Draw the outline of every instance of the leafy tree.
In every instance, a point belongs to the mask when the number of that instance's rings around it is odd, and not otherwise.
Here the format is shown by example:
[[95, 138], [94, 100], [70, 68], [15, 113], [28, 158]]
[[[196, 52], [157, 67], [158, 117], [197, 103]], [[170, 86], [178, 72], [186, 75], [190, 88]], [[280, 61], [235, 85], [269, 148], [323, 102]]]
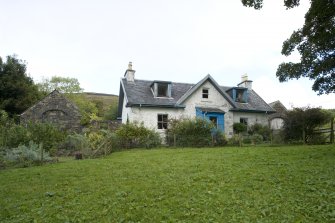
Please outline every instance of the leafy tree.
[[37, 87], [34, 83], [31, 77], [26, 74], [26, 63], [15, 56], [7, 56], [7, 59], [4, 63], [0, 56], [0, 109], [4, 110], [11, 116], [13, 116], [21, 113], [32, 105], [41, 98], [41, 94], [39, 92]]
[[[335, 93], [335, 2], [332, 0], [311, 0], [311, 5], [305, 16], [305, 23], [303, 27], [293, 32], [291, 36], [283, 44], [282, 51], [282, 55], [289, 56], [293, 51], [297, 50], [301, 56], [300, 62], [296, 63], [291, 62], [280, 64], [277, 70], [276, 75], [281, 82], [287, 81], [290, 79], [298, 79], [302, 77], [306, 77], [314, 81], [312, 88], [315, 91], [320, 95], [323, 94]], [[256, 9], [261, 9], [264, 0], [242, 0], [242, 3], [246, 6], [253, 7]], [[300, 0], [284, 0], [284, 3], [287, 8], [292, 8], [299, 5]]]
[[320, 108], [314, 108], [306, 107], [304, 108], [293, 108], [293, 110], [287, 112], [287, 116], [284, 122], [284, 136], [287, 141], [294, 140], [301, 140], [301, 138], [304, 142], [308, 142], [307, 141], [308, 136], [312, 135], [315, 128], [323, 125], [329, 121], [330, 117], [329, 113], [325, 112]]
[[38, 84], [39, 90], [45, 93], [49, 93], [56, 89], [62, 93], [70, 94], [75, 93], [81, 93], [83, 90], [80, 86], [78, 79], [74, 78], [66, 77], [54, 76], [50, 78], [52, 79], [45, 78], [39, 83]]

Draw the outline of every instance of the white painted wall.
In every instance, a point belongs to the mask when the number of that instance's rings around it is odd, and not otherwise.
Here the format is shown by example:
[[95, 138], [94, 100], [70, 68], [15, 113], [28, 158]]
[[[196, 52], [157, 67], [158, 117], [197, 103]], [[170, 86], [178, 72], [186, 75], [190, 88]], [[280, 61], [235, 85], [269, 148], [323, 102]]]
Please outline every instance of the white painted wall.
[[248, 120], [248, 126], [249, 126], [253, 125], [257, 123], [263, 125], [268, 125], [268, 115], [263, 113], [257, 113], [239, 112], [235, 112], [234, 115], [234, 123], [238, 123], [240, 122], [240, 118], [247, 118]]

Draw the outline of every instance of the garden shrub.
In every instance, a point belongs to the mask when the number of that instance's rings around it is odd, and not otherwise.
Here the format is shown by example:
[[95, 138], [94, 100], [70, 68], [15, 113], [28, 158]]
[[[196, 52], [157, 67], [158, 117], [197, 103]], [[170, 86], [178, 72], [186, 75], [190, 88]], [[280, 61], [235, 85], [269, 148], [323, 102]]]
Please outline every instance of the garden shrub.
[[50, 156], [48, 152], [43, 149], [42, 147], [35, 143], [31, 141], [30, 141], [28, 146], [22, 145], [19, 146], [15, 148], [5, 150], [5, 156], [4, 154], [3, 158], [5, 165], [14, 165], [22, 167], [25, 167], [33, 165], [40, 164], [43, 162], [49, 162], [53, 160]]
[[50, 123], [29, 123], [28, 122], [27, 127], [29, 138], [29, 140], [31, 140], [40, 144], [41, 142], [43, 145], [43, 147], [46, 151], [53, 152], [57, 149], [59, 144], [65, 139], [67, 134], [66, 131], [61, 130], [56, 127]]
[[90, 148], [89, 142], [85, 135], [74, 133], [76, 134], [71, 134], [67, 135], [65, 139], [58, 147], [57, 155], [60, 156], [66, 156], [73, 155], [77, 152], [84, 152]]
[[254, 145], [259, 144], [263, 142], [263, 136], [259, 134], [255, 133], [256, 134], [253, 134], [251, 138], [252, 138], [252, 142]]
[[258, 123], [255, 124], [249, 127], [248, 132], [251, 135], [259, 135], [263, 137], [262, 141], [270, 141], [271, 137], [271, 129], [266, 125], [262, 125]]
[[228, 145], [233, 146], [239, 146], [241, 144], [240, 140], [240, 136], [235, 134], [236, 135], [234, 135], [230, 138], [228, 140]]
[[169, 127], [167, 133], [167, 142], [170, 146], [193, 147], [219, 146], [227, 145], [227, 141], [224, 135], [221, 131], [214, 128], [213, 124], [209, 121], [205, 119], [197, 118], [193, 119], [169, 120]]
[[243, 123], [234, 123], [233, 125], [233, 129], [236, 134], [242, 133], [247, 131], [247, 125]]
[[118, 143], [118, 147], [124, 149], [140, 147], [150, 148], [159, 146], [161, 144], [161, 140], [159, 134], [153, 130], [144, 127], [143, 124], [140, 125], [136, 123], [128, 123], [120, 126], [115, 132], [115, 134], [117, 138]]

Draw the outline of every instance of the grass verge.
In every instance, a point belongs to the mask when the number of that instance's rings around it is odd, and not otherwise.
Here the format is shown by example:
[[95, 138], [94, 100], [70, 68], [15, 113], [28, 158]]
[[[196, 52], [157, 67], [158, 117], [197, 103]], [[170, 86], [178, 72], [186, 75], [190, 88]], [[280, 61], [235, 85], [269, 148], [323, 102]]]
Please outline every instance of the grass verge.
[[115, 153], [108, 157], [100, 159], [61, 162], [49, 165], [20, 169], [12, 169], [0, 171], [0, 222], [197, 222], [335, 222], [335, 146], [292, 146], [271, 148], [259, 147], [246, 148], [174, 149], [136, 150]]

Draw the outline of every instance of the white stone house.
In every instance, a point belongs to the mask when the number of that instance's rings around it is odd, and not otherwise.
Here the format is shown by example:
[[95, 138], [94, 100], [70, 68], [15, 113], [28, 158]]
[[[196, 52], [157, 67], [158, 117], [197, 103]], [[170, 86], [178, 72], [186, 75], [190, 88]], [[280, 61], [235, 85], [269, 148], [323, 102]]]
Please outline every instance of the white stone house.
[[243, 122], [250, 126], [256, 123], [268, 125], [268, 116], [275, 112], [252, 88], [252, 81], [248, 80], [246, 76], [242, 77], [243, 81], [236, 86], [231, 87], [221, 86], [216, 82], [212, 76], [208, 75], [195, 84], [171, 82], [172, 81], [146, 80], [135, 79], [135, 72], [132, 68], [132, 64], [129, 62], [129, 66], [120, 82], [119, 105], [118, 116], [122, 123], [131, 122], [143, 123], [147, 127], [155, 130], [163, 135], [168, 127], [168, 120], [172, 119], [191, 118], [198, 117], [207, 119], [213, 122], [217, 128], [223, 131], [227, 137], [233, 136], [233, 123], [238, 122]]

